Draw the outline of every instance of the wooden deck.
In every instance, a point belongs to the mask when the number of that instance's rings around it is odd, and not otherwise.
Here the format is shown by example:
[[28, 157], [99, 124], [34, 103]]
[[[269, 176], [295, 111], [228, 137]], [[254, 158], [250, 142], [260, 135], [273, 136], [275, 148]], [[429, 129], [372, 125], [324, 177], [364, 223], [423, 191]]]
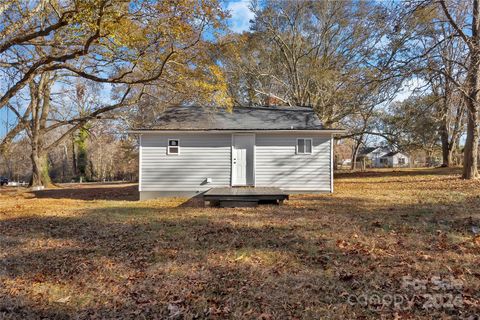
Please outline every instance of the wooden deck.
[[289, 198], [289, 195], [279, 188], [271, 187], [223, 187], [221, 188], [213, 188], [204, 193], [204, 201], [214, 205], [219, 205], [222, 207], [232, 207], [255, 206], [261, 203], [272, 203], [281, 204], [285, 200]]

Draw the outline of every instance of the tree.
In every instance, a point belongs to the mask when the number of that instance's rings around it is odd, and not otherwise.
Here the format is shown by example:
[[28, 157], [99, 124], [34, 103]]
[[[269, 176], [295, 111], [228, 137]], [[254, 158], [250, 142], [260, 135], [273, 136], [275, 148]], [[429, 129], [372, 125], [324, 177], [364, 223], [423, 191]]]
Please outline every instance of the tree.
[[[480, 82], [479, 78], [480, 66], [480, 26], [479, 15], [480, 5], [478, 0], [472, 0], [472, 2], [460, 1], [428, 0], [430, 1], [410, 1], [399, 11], [397, 28], [402, 35], [408, 39], [409, 48], [419, 48], [415, 50], [409, 50], [401, 64], [417, 71], [428, 71], [443, 77], [441, 94], [448, 103], [451, 92], [458, 91], [463, 98], [457, 100], [458, 105], [464, 105], [466, 110], [466, 138], [464, 151], [463, 178], [468, 179], [478, 178], [478, 157], [479, 127], [478, 110]], [[435, 63], [424, 64], [436, 51], [439, 58]], [[461, 48], [454, 54], [444, 51]], [[445, 133], [443, 131], [444, 139], [446, 144]]]
[[430, 91], [439, 102], [435, 104], [437, 107], [436, 113], [439, 118], [439, 133], [441, 138], [442, 152], [442, 166], [447, 167], [452, 165], [454, 153], [459, 145], [460, 136], [463, 131], [463, 127], [465, 108], [465, 98], [455, 84], [461, 84], [464, 88], [466, 71], [462, 66], [466, 65], [468, 60], [467, 47], [465, 43], [458, 37], [452, 37], [455, 31], [449, 23], [435, 21], [440, 12], [433, 15], [435, 23], [431, 23], [430, 32], [425, 33], [425, 39], [423, 51], [426, 52], [424, 71], [418, 75], [428, 83]]
[[387, 137], [389, 142], [394, 148], [409, 151], [424, 150], [430, 158], [436, 149], [438, 149], [440, 144], [440, 135], [438, 134], [440, 119], [437, 114], [438, 106], [441, 102], [433, 94], [424, 96], [413, 96], [402, 102], [395, 102], [380, 115], [379, 127], [378, 130]]
[[[4, 150], [20, 132], [26, 131], [32, 144], [32, 185], [49, 184], [46, 154], [89, 122], [121, 108], [126, 108], [138, 102], [152, 85], [165, 86], [173, 89], [188, 85], [197, 87], [199, 92], [216, 92], [215, 97], [222, 97], [222, 77], [201, 52], [206, 46], [201, 36], [208, 26], [218, 27], [225, 15], [216, 1], [199, 1], [189, 0], [164, 3], [160, 1], [152, 4], [141, 1], [99, 0], [72, 0], [68, 1], [38, 1], [33, 4], [13, 1], [6, 4], [2, 17], [2, 39], [0, 43], [0, 62], [2, 66], [2, 77], [8, 80], [9, 84], [0, 95], [0, 108], [7, 107], [15, 113], [18, 119], [17, 125], [11, 129], [0, 144], [0, 150]], [[95, 82], [107, 84], [114, 103], [100, 101], [83, 113], [69, 113], [65, 116], [58, 117], [62, 112], [51, 113], [51, 106], [54, 102], [55, 84], [73, 77], [80, 77]], [[58, 131], [63, 133], [47, 146], [44, 137]], [[191, 75], [205, 73], [204, 77], [192, 79]], [[29, 105], [20, 103], [25, 95]]]
[[469, 57], [468, 65], [466, 66], [467, 72], [466, 80], [467, 84], [467, 89], [462, 91], [466, 99], [467, 117], [467, 134], [464, 151], [464, 161], [463, 178], [470, 179], [478, 178], [478, 156], [479, 134], [479, 105], [478, 107], [479, 100], [480, 80], [479, 76], [480, 70], [480, 2], [477, 0], [473, 0], [470, 8], [471, 22], [468, 34], [465, 30], [467, 27], [460, 24], [444, 0], [440, 0], [439, 3], [448, 22], [455, 31], [456, 35], [460, 37], [466, 44], [468, 49]]
[[345, 118], [358, 113], [360, 109], [370, 109], [372, 105], [377, 105], [389, 100], [399, 86], [400, 80], [389, 73], [388, 65], [394, 50], [386, 37], [389, 31], [386, 8], [375, 2], [363, 1], [359, 2], [317, 1], [264, 1], [261, 6], [253, 4], [255, 15], [251, 32], [240, 35], [230, 35], [224, 38], [221, 47], [221, 59], [229, 85], [229, 91], [234, 101], [241, 105], [264, 105], [274, 101], [286, 105], [312, 107], [326, 126], [339, 125]]

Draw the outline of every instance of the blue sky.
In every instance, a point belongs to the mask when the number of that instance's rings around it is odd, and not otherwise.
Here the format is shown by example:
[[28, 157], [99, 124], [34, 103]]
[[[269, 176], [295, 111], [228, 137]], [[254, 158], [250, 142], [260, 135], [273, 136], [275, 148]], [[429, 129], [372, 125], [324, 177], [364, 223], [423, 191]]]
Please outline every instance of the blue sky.
[[249, 8], [250, 4], [250, 0], [240, 0], [238, 1], [227, 1], [225, 4], [225, 8], [230, 12], [231, 16], [228, 22], [228, 25], [231, 30], [238, 33], [249, 30], [249, 21], [254, 18], [254, 14]]
[[7, 122], [7, 117], [10, 125], [9, 127], [11, 128], [15, 119], [15, 115], [10, 111], [7, 115], [7, 108], [1, 108], [0, 111], [0, 139], [5, 135]]

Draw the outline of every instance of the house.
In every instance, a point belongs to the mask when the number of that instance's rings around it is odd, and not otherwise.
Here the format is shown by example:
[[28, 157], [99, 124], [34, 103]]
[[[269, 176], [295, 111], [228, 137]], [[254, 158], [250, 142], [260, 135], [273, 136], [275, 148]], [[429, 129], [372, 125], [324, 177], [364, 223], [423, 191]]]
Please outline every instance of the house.
[[139, 182], [140, 200], [165, 196], [194, 196], [215, 187], [277, 187], [289, 192], [300, 193], [333, 192], [333, 179], [332, 146], [334, 134], [343, 133], [344, 130], [325, 128], [311, 108], [291, 107], [234, 107], [231, 112], [225, 108], [205, 108], [194, 106], [179, 106], [167, 108], [151, 126], [130, 131], [140, 135], [139, 160]]
[[357, 157], [357, 161], [361, 161], [365, 160], [367, 166], [375, 168], [382, 167], [383, 167], [382, 163], [381, 162], [381, 157], [389, 153], [390, 151], [388, 148], [384, 147], [366, 147], [362, 149], [361, 149], [358, 156]]
[[380, 167], [408, 167], [409, 165], [409, 157], [403, 153], [396, 151], [392, 152], [390, 152], [384, 155], [380, 158]]
[[368, 167], [374, 168], [397, 167], [405, 167], [409, 166], [409, 157], [403, 153], [396, 151], [392, 151], [385, 147], [366, 147], [361, 150], [357, 159], [358, 160], [365, 159]]

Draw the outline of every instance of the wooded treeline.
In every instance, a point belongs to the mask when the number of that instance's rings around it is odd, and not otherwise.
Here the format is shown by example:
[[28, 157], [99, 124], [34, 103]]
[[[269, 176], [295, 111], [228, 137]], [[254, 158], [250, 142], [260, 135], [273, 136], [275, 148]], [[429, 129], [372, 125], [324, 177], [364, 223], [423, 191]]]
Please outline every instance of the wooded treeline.
[[[342, 139], [352, 144], [354, 159], [361, 147], [373, 138], [381, 139], [394, 148], [412, 152], [423, 149], [429, 155], [440, 151], [444, 167], [462, 163], [464, 179], [477, 178], [479, 131], [478, 106], [480, 37], [479, 2], [475, 0], [426, 0], [395, 2], [359, 1], [252, 1], [250, 6], [255, 15], [249, 30], [240, 34], [227, 30], [228, 14], [225, 5], [214, 0], [146, 1], [109, 0], [29, 1], [4, 0], [0, 2], [0, 64], [2, 83], [0, 87], [0, 112], [8, 110], [11, 122], [0, 140], [2, 174], [21, 175], [35, 185], [47, 185], [52, 177], [55, 181], [119, 179], [136, 178], [135, 137], [125, 135], [125, 129], [150, 123], [165, 106], [177, 104], [199, 104], [208, 107], [223, 107], [276, 104], [312, 107], [327, 127], [344, 127], [350, 131]], [[407, 90], [409, 97], [399, 98]]]

